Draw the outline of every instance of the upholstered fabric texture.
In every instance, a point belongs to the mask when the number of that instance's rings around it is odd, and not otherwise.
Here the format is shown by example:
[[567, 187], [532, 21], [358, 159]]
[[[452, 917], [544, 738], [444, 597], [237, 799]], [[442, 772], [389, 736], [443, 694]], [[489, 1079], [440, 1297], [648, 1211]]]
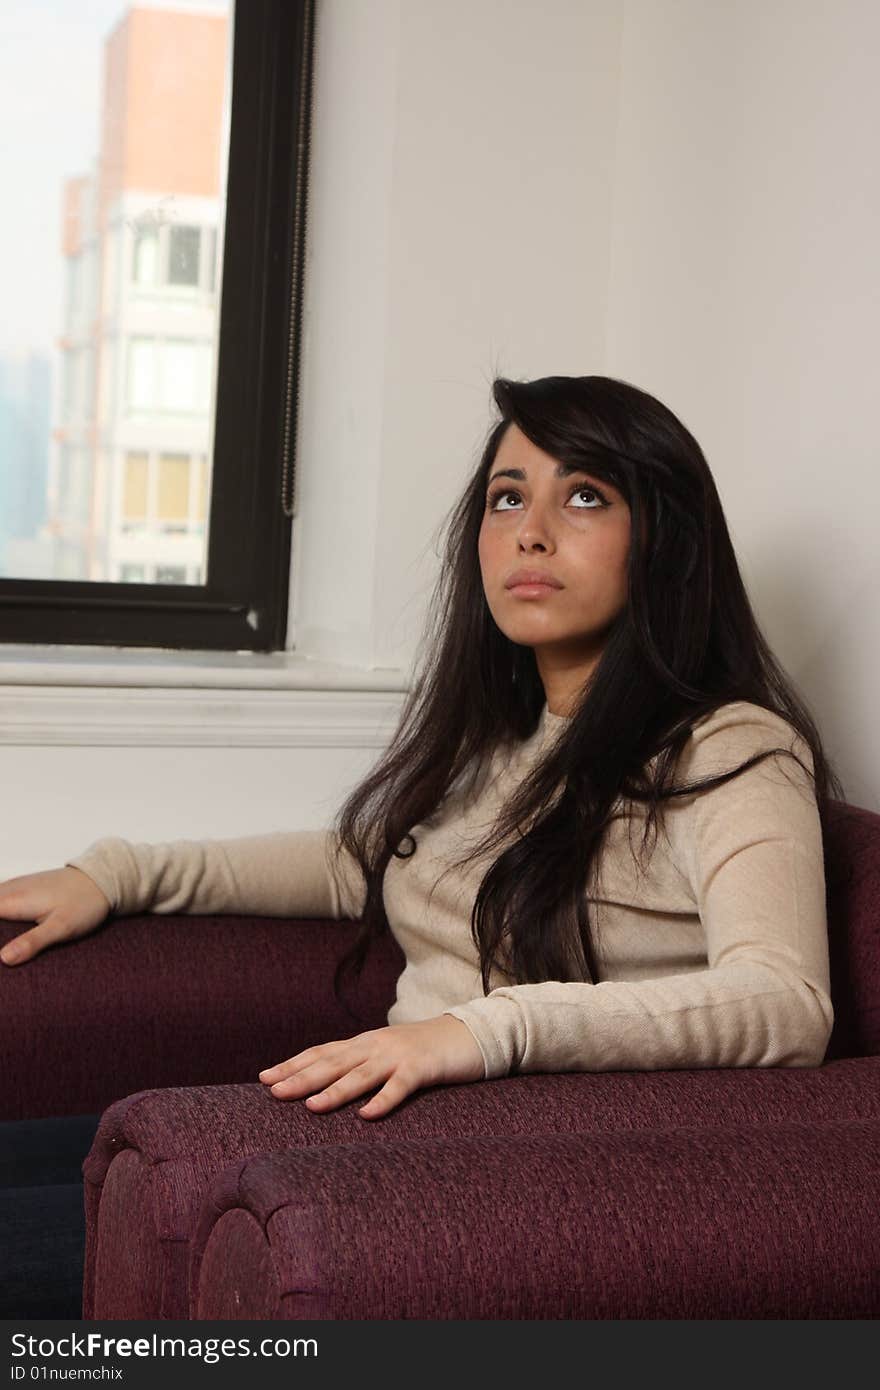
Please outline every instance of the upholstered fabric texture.
[[[339, 1144], [369, 1147], [374, 1165], [382, 1165], [384, 1147], [398, 1141], [632, 1131], [742, 1130], [792, 1122], [816, 1128], [859, 1119], [880, 1126], [880, 1058], [840, 1060], [817, 1069], [713, 1069], [667, 1073], [568, 1074], [520, 1077], [419, 1091], [378, 1122], [360, 1118], [355, 1101], [323, 1115], [308, 1111], [302, 1101], [282, 1101], [258, 1085], [167, 1089], [126, 1097], [105, 1112], [86, 1164], [87, 1237], [83, 1317], [90, 1318], [187, 1318], [191, 1300], [190, 1265], [200, 1210], [229, 1165], [243, 1158], [296, 1150], [314, 1149], [317, 1162]], [[519, 1193], [527, 1208], [535, 1193]]]
[[479, 1137], [342, 1145], [246, 1158], [226, 1170], [205, 1204], [194, 1247], [192, 1316], [196, 1318], [453, 1319], [752, 1319], [867, 1318], [876, 1316], [880, 1300], [876, 1213], [880, 1199], [880, 1123], [853, 1120], [830, 1124], [785, 1123], [767, 1126]]

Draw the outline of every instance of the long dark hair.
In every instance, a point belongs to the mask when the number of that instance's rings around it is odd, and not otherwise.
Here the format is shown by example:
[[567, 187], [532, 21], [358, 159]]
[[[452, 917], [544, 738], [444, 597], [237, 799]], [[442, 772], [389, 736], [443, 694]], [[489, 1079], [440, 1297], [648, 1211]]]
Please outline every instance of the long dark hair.
[[[358, 862], [367, 886], [358, 935], [335, 969], [334, 991], [352, 966], [359, 975], [371, 940], [389, 930], [381, 890], [390, 856], [408, 858], [418, 850], [413, 830], [436, 810], [465, 768], [478, 765], [503, 740], [521, 741], [534, 733], [546, 698], [533, 649], [510, 641], [496, 625], [485, 599], [478, 555], [487, 479], [502, 436], [512, 421], [537, 446], [556, 459], [580, 465], [620, 490], [632, 514], [627, 598], [576, 709], [562, 731], [525, 777], [488, 834], [465, 860], [504, 847], [483, 878], [472, 912], [471, 931], [479, 953], [484, 994], [493, 964], [502, 965], [516, 983], [597, 979], [585, 885], [595, 874], [608, 815], [620, 796], [647, 805], [643, 849], [656, 825], [659, 802], [717, 786], [777, 752], [788, 753], [811, 775], [824, 830], [829, 799], [845, 797], [804, 700], [774, 657], [759, 628], [746, 592], [712, 474], [697, 440], [661, 401], [626, 382], [603, 376], [553, 376], [531, 381], [496, 378], [492, 392], [501, 417], [491, 428], [478, 467], [450, 514], [441, 570], [416, 663], [418, 674], [404, 704], [397, 732], [376, 767], [350, 794], [333, 823], [339, 841]], [[749, 701], [781, 716], [811, 749], [812, 771], [790, 747], [764, 751], [713, 777], [673, 787], [671, 774], [696, 720], [733, 701]]]

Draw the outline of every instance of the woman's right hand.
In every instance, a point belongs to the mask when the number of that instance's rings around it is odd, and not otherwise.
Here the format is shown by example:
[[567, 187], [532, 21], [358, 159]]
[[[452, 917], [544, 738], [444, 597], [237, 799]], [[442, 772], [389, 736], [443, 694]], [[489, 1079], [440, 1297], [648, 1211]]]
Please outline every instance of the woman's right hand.
[[0, 921], [32, 921], [38, 924], [10, 940], [0, 951], [0, 959], [7, 965], [25, 963], [50, 945], [79, 938], [95, 930], [111, 912], [111, 905], [107, 897], [87, 874], [71, 865], [60, 868], [19, 876], [0, 882]]

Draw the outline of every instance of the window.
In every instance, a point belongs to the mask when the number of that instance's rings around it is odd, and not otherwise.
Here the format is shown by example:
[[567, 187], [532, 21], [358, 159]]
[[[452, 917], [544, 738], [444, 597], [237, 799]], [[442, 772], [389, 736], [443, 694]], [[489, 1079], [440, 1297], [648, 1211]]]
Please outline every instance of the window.
[[133, 269], [132, 280], [139, 285], [155, 285], [158, 281], [158, 233], [156, 227], [149, 226], [137, 226], [134, 231], [133, 258]]
[[170, 231], [170, 244], [168, 280], [170, 284], [199, 286], [199, 254], [201, 231], [199, 227], [185, 226], [171, 226]]
[[182, 584], [186, 583], [186, 566], [180, 566], [160, 565], [156, 567], [155, 582], [167, 584]]
[[156, 395], [156, 347], [155, 340], [146, 338], [133, 338], [128, 345], [127, 401], [129, 411], [148, 411], [153, 408]]
[[176, 339], [168, 339], [163, 342], [159, 354], [161, 385], [161, 410], [168, 412], [195, 413], [199, 408], [203, 400], [200, 384], [201, 353], [199, 343]]
[[208, 470], [208, 459], [203, 455], [198, 461], [195, 522], [199, 525], [205, 525], [209, 481]]
[[171, 303], [176, 299], [204, 295], [211, 296], [215, 293], [218, 241], [216, 225], [168, 225], [154, 223], [155, 211], [148, 208], [131, 227], [131, 270], [130, 281], [134, 299]]
[[[26, 515], [0, 518], [0, 641], [267, 650], [284, 646], [292, 521], [281, 500], [292, 492], [297, 380], [286, 369], [299, 353], [315, 0], [262, 0], [197, 9], [131, 6], [119, 0], [117, 17], [92, 32], [92, 64], [71, 60], [71, 73], [95, 72], [95, 91], [41, 90], [40, 97], [67, 134], [91, 100], [81, 156], [73, 169], [67, 140], [64, 167], [48, 166], [48, 143], [34, 144], [27, 174], [50, 201], [42, 215], [26, 220], [37, 196], [21, 199], [20, 252], [4, 273], [25, 283], [14, 299], [36, 307], [45, 301], [44, 284], [57, 279], [56, 308], [48, 315], [31, 382], [23, 377], [8, 408], [31, 425], [28, 449], [3, 461], [31, 482], [11, 495], [39, 494], [40, 504]], [[0, 51], [0, 78], [8, 91], [41, 83], [39, 8], [22, 11], [33, 32], [24, 78]], [[40, 260], [40, 228], [56, 224], [59, 203], [61, 228], [53, 261]], [[84, 35], [92, 11], [75, 0], [56, 0]], [[33, 313], [16, 328], [24, 342], [33, 329]], [[23, 164], [3, 179], [6, 187], [21, 183]]]
[[206, 231], [208, 249], [205, 258], [205, 286], [208, 293], [213, 293], [215, 286], [217, 247], [217, 233], [216, 228], [210, 226]]
[[159, 470], [157, 516], [160, 522], [169, 523], [182, 523], [185, 530], [189, 514], [189, 483], [191, 468], [189, 455], [165, 454], [159, 458]]
[[124, 486], [122, 515], [123, 529], [145, 524], [148, 519], [148, 455], [144, 453], [135, 453], [129, 452], [125, 458]]
[[[124, 457], [120, 485], [120, 534], [129, 537], [189, 536], [196, 539], [204, 534], [206, 496], [208, 487], [207, 462], [204, 456], [167, 452], [155, 454], [129, 451]], [[194, 565], [190, 572], [197, 576], [201, 574], [201, 566]], [[167, 548], [157, 543], [156, 547], [164, 556]], [[178, 581], [200, 583], [199, 578]]]

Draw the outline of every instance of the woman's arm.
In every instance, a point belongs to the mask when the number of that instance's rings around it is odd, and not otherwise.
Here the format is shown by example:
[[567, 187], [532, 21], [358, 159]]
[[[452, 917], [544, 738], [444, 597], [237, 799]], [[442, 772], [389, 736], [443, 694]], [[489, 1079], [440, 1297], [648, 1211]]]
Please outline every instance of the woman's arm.
[[[480, 1047], [488, 1079], [513, 1071], [616, 1070], [753, 1066], [819, 1066], [832, 1030], [823, 851], [820, 820], [811, 782], [791, 757], [770, 757], [733, 780], [699, 796], [679, 799], [667, 817], [672, 855], [689, 878], [706, 938], [708, 969], [635, 982], [564, 983], [550, 982], [500, 987], [486, 996], [443, 1011], [467, 1023]], [[720, 711], [695, 731], [679, 763], [679, 780], [698, 778], [734, 766], [760, 749], [791, 745], [795, 732], [777, 717], [742, 704]], [[798, 738], [794, 749], [811, 769], [810, 749]], [[662, 830], [654, 852], [661, 852]]]
[[102, 837], [66, 864], [86, 872], [106, 895], [114, 912], [122, 915], [142, 912], [210, 914], [245, 914], [287, 917], [359, 917], [365, 900], [365, 886], [357, 861], [339, 846], [335, 832], [326, 829], [276, 832], [232, 839], [180, 840], [162, 843], [133, 843], [117, 837]]

